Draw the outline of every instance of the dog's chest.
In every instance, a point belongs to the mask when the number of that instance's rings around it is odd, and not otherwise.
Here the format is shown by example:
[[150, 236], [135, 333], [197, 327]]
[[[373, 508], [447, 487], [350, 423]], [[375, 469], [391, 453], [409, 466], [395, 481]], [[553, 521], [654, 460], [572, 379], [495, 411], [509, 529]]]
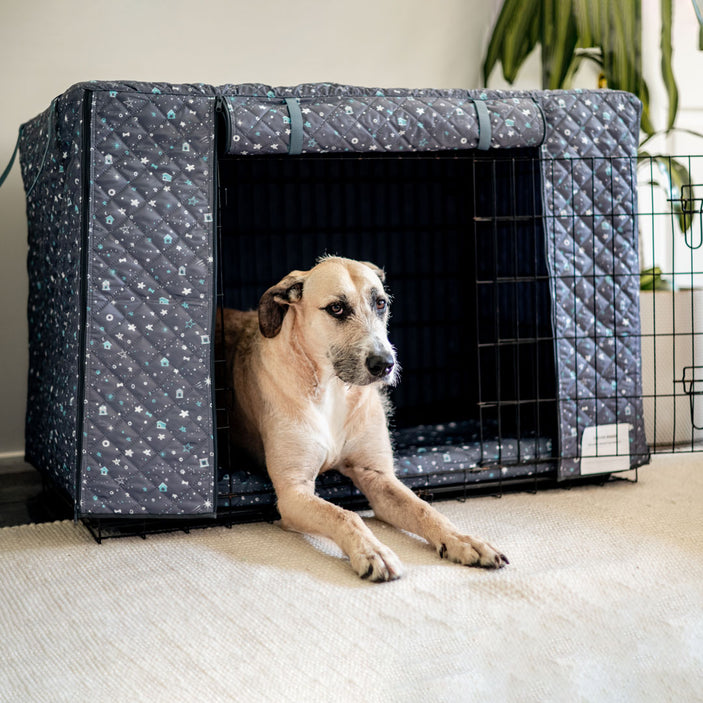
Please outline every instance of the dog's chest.
[[322, 470], [333, 467], [343, 456], [344, 446], [347, 441], [349, 432], [349, 423], [352, 404], [348, 390], [340, 384], [334, 384], [327, 388], [318, 399], [315, 411], [317, 439], [323, 447], [325, 452], [325, 457]]

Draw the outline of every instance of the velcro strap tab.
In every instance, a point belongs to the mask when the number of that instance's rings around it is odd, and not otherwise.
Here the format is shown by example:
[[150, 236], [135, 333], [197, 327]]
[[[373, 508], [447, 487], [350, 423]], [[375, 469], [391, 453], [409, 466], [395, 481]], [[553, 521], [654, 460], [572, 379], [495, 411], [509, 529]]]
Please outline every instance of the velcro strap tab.
[[302, 152], [303, 136], [303, 120], [299, 102], [297, 98], [285, 98], [288, 109], [290, 120], [290, 128], [291, 130], [288, 153], [291, 155], [297, 155]]
[[481, 100], [475, 100], [474, 103], [478, 119], [479, 127], [479, 139], [477, 147], [480, 150], [487, 150], [490, 148], [492, 133], [491, 121], [489, 112], [485, 102]]

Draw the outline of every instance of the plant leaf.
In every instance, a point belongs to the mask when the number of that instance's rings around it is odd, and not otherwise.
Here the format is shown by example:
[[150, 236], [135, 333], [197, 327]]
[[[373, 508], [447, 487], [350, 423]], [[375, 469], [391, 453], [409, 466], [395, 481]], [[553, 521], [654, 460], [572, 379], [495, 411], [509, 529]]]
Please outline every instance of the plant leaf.
[[667, 131], [673, 128], [677, 113], [678, 107], [678, 91], [673, 71], [672, 62], [673, 53], [672, 38], [672, 0], [660, 0], [661, 14], [661, 31], [660, 36], [661, 58], [661, 69], [663, 81], [667, 91], [668, 97], [668, 106]]
[[637, 95], [642, 104], [641, 128], [647, 135], [652, 136], [654, 135], [656, 131], [650, 119], [649, 100], [649, 91], [647, 83], [643, 80], [638, 94]]
[[574, 60], [574, 52], [577, 45], [578, 37], [577, 28], [571, 0], [543, 0], [542, 7], [542, 34], [541, 38], [542, 56], [542, 88], [547, 89], [557, 89], [563, 87], [566, 78], [569, 74]]
[[590, 61], [596, 64], [602, 72], [603, 63], [600, 56], [595, 55], [592, 53], [579, 53], [578, 47], [574, 53], [573, 60], [568, 73], [564, 80], [564, 87], [569, 88], [572, 86], [573, 80], [583, 61]]
[[486, 85], [491, 73], [497, 62], [500, 61], [505, 79], [512, 84], [520, 67], [534, 46], [537, 39], [533, 31], [526, 32], [524, 27], [533, 27], [536, 18], [539, 22], [540, 0], [506, 0], [497, 18], [486, 53], [483, 65], [483, 80]]
[[695, 206], [695, 195], [693, 186], [691, 182], [691, 176], [686, 166], [676, 159], [671, 158], [669, 166], [673, 184], [678, 192], [678, 200], [674, 199], [672, 193], [672, 204], [680, 226], [682, 233], [685, 233], [691, 228]]
[[636, 76], [642, 72], [637, 64], [641, 64], [641, 34], [638, 30], [638, 0], [620, 0], [608, 4], [609, 20], [608, 30], [603, 34], [604, 52], [609, 58], [606, 73], [609, 87], [622, 90], [626, 90], [637, 94], [640, 88]]
[[599, 46], [599, 34], [597, 18], [597, 14], [600, 6], [598, 2], [591, 2], [588, 0], [573, 0], [573, 9], [579, 37], [578, 46], [584, 48]]
[[535, 46], [539, 36], [538, 28], [540, 23], [541, 13], [541, 5], [540, 0], [522, 0], [520, 13], [513, 16], [513, 21], [506, 26], [505, 41], [501, 53], [501, 62], [505, 79], [512, 84], [517, 77], [520, 69]]
[[620, 0], [613, 2], [606, 0], [593, 0], [600, 3], [601, 22], [605, 21], [605, 27], [601, 26], [602, 35], [603, 69], [609, 88], [623, 90], [633, 93], [640, 99], [642, 106], [641, 129], [649, 135], [655, 131], [650, 117], [649, 100], [649, 89], [642, 75], [641, 62], [641, 0]]
[[[641, 0], [505, 0], [497, 19], [483, 63], [483, 76], [486, 83], [497, 62], [501, 61], [504, 78], [512, 84], [521, 67], [538, 42], [541, 46], [542, 66], [542, 88], [549, 89], [568, 87], [583, 58], [597, 59], [579, 54], [576, 49], [600, 48], [603, 73], [609, 88], [631, 92], [639, 98], [642, 104], [641, 128], [648, 136], [656, 133], [651, 119], [649, 89], [642, 72]], [[673, 72], [672, 16], [673, 0], [661, 0], [661, 70], [668, 97], [667, 131], [673, 128], [678, 108], [678, 91]]]
[[662, 272], [660, 267], [656, 266], [643, 270], [640, 274], [640, 290], [670, 290], [670, 285], [667, 280], [662, 279]]
[[703, 133], [691, 129], [678, 127], [677, 126], [676, 131], [679, 132], [685, 133], [701, 138], [703, 138]]
[[499, 59], [502, 44], [504, 40], [505, 30], [506, 25], [509, 23], [511, 14], [510, 1], [506, 0], [502, 7], [492, 31], [489, 43], [486, 51], [482, 68], [483, 74], [484, 85], [488, 83], [489, 76]]

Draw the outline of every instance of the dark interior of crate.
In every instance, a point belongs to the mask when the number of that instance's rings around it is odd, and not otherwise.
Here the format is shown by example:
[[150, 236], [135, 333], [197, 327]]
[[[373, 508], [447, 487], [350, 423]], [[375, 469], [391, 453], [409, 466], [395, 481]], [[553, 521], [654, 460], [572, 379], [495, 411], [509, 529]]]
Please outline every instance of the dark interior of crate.
[[[293, 269], [307, 269], [324, 252], [374, 262], [385, 269], [393, 302], [389, 333], [403, 370], [400, 385], [391, 393], [395, 410], [392, 422], [400, 462], [407, 447], [413, 456], [432, 447], [470, 446], [479, 448], [473, 472], [508, 463], [545, 466], [544, 460], [557, 452], [554, 355], [549, 288], [541, 207], [541, 183], [537, 150], [526, 149], [501, 152], [452, 152], [378, 156], [369, 154], [265, 157], [221, 157], [219, 164], [219, 237], [218, 270], [220, 305], [242, 309], [255, 308], [262, 293]], [[217, 433], [221, 472], [249, 468], [230, 457], [225, 432]], [[502, 455], [507, 439], [519, 445], [514, 457]], [[217, 412], [225, 430], [226, 413]]]

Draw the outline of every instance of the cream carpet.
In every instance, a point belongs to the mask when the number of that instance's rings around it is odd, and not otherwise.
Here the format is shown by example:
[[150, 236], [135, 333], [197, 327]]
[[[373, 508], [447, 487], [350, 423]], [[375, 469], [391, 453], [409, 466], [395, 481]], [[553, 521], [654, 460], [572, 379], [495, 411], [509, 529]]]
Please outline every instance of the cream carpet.
[[0, 700], [9, 702], [110, 701], [377, 702], [548, 701], [703, 701], [703, 455], [658, 455], [651, 466], [640, 469], [639, 484], [617, 483], [602, 486], [435, 503], [463, 529], [497, 544], [510, 558], [510, 566], [496, 573], [441, 562], [424, 542], [369, 519], [370, 527], [405, 561], [406, 577], [393, 583], [371, 584], [357, 579], [334, 546], [262, 524], [109, 541], [98, 546], [83, 527], [67, 522], [0, 529]]

